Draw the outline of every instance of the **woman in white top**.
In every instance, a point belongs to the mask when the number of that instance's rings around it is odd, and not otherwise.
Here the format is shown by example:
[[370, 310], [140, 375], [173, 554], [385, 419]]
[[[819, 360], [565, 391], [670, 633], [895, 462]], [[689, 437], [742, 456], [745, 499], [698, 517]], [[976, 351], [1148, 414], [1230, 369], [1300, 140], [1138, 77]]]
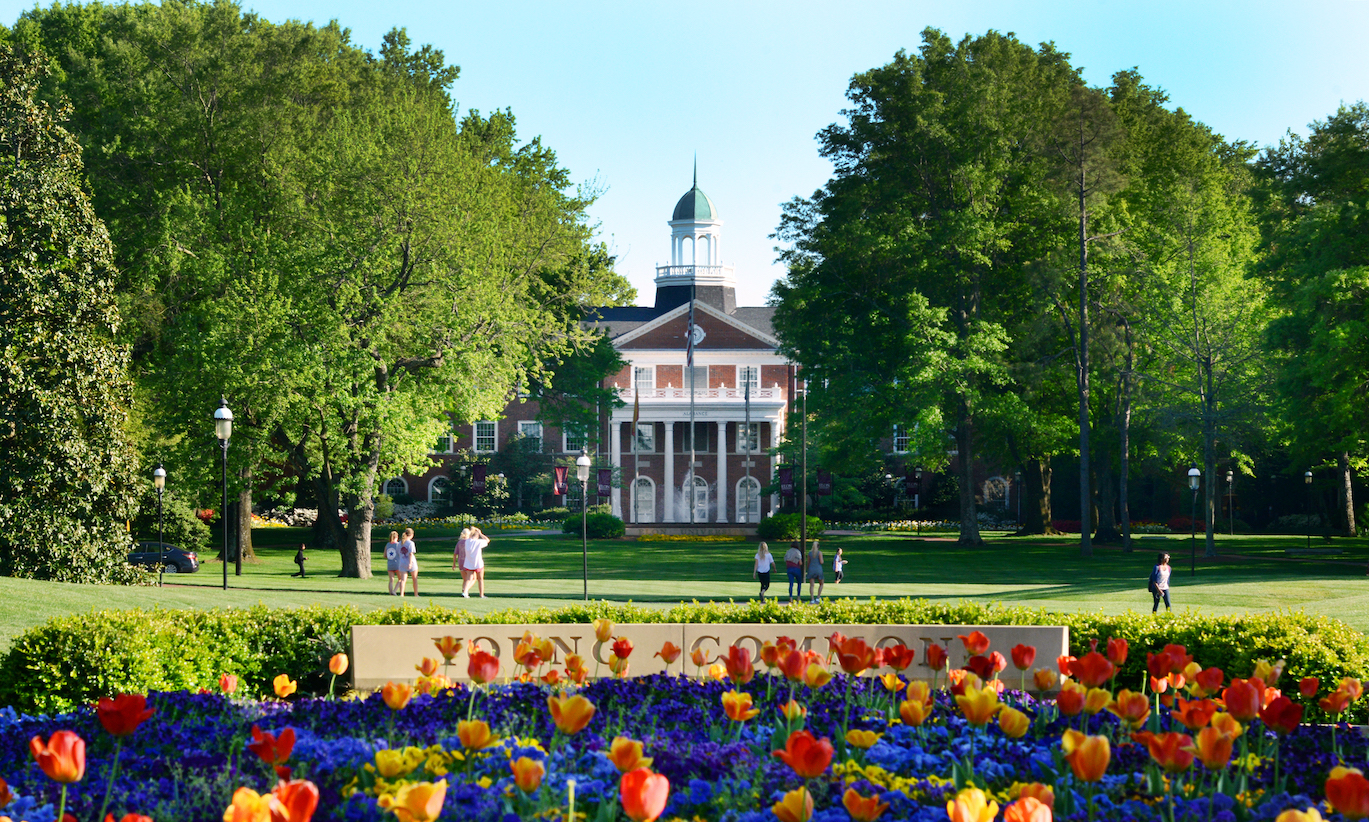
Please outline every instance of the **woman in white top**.
[[465, 557], [463, 565], [467, 572], [462, 588], [462, 596], [468, 598], [472, 580], [478, 583], [480, 597], [485, 599], [483, 549], [489, 545], [490, 541], [478, 527], [472, 527], [465, 546]]
[[769, 552], [767, 543], [763, 541], [759, 543], [753, 567], [753, 579], [759, 578], [760, 586], [759, 599], [765, 601], [766, 593], [770, 585], [771, 573], [774, 562], [773, 556]]
[[466, 550], [466, 545], [471, 533], [471, 528], [467, 527], [462, 530], [456, 543], [453, 558], [452, 569], [460, 571], [461, 577], [464, 585], [467, 576], [467, 572], [464, 566], [464, 562]]
[[1162, 599], [1168, 612], [1171, 607], [1169, 591], [1169, 581], [1171, 568], [1169, 564], [1170, 555], [1161, 551], [1157, 557], [1157, 563], [1151, 573], [1149, 586], [1154, 600], [1153, 613], [1158, 612], [1159, 605]]

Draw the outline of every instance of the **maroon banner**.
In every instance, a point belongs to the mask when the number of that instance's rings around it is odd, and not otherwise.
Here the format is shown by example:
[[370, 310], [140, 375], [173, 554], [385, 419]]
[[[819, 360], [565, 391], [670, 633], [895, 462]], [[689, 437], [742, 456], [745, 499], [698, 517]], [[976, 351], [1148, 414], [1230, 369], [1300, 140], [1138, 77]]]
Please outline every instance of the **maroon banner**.
[[473, 466], [472, 483], [472, 491], [477, 494], [486, 493], [487, 464], [477, 464]]
[[554, 488], [553, 493], [556, 495], [566, 495], [568, 491], [567, 474], [569, 469], [565, 466], [556, 466], [554, 469]]
[[787, 497], [792, 497], [795, 495], [793, 467], [781, 467], [778, 471], [781, 494]]
[[831, 473], [823, 470], [819, 469], [817, 473], [817, 495], [822, 496], [829, 496], [833, 494], [833, 483]]
[[601, 497], [611, 496], [612, 492], [612, 469], [598, 469], [597, 476], [597, 495]]
[[919, 493], [919, 480], [916, 474], [913, 470], [907, 470], [905, 478], [905, 493], [911, 495]]

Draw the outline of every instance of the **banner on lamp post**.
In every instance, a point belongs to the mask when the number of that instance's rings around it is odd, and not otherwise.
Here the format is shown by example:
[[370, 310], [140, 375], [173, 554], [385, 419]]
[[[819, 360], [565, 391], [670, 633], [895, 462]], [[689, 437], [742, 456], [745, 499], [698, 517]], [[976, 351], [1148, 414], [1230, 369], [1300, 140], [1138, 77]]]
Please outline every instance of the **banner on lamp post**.
[[833, 494], [833, 489], [832, 476], [830, 472], [819, 469], [817, 473], [817, 495], [822, 496], [829, 496]]
[[598, 469], [597, 476], [597, 495], [601, 497], [607, 497], [612, 495], [612, 469]]
[[481, 494], [486, 492], [487, 466], [483, 464], [477, 464], [473, 466], [472, 492], [476, 494]]
[[909, 495], [914, 495], [919, 493], [919, 481], [914, 471], [908, 470], [905, 476], [905, 493]]
[[781, 494], [786, 497], [793, 497], [795, 494], [793, 467], [780, 467], [778, 472]]
[[568, 468], [565, 466], [556, 466], [554, 469], [554, 494], [563, 496], [568, 494], [568, 484], [567, 480]]

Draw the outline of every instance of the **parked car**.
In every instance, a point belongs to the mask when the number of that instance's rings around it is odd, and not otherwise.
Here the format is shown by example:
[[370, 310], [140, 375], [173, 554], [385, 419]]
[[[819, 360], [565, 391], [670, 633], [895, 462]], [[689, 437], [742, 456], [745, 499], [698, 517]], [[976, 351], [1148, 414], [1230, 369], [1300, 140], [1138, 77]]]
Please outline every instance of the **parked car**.
[[128, 556], [128, 562], [133, 565], [149, 567], [155, 569], [161, 566], [164, 573], [192, 573], [198, 571], [199, 565], [197, 554], [169, 543], [160, 544], [156, 541], [141, 541], [136, 543]]

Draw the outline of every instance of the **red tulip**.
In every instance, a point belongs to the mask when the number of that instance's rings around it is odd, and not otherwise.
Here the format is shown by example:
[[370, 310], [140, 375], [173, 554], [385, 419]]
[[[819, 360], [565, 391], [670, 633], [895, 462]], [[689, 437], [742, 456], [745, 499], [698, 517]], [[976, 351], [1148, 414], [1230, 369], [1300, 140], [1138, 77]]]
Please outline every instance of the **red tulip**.
[[665, 809], [669, 795], [669, 780], [663, 775], [654, 773], [646, 768], [639, 768], [622, 775], [620, 782], [620, 797], [625, 814], [635, 822], [651, 822], [659, 817]]
[[155, 713], [154, 709], [146, 707], [146, 698], [139, 694], [120, 694], [113, 699], [102, 698], [98, 701], [96, 711], [100, 723], [112, 736], [121, 737], [132, 734], [141, 724]]
[[1068, 685], [1062, 684], [1062, 688], [1056, 698], [1057, 706], [1063, 716], [1076, 716], [1083, 710], [1087, 690], [1070, 680], [1066, 680]]
[[621, 659], [627, 659], [630, 655], [634, 647], [632, 642], [627, 637], [619, 637], [611, 644], [611, 650], [614, 655]]
[[723, 659], [724, 664], [731, 679], [738, 683], [743, 684], [750, 682], [754, 675], [755, 670], [750, 651], [735, 645], [729, 647], [727, 655]]
[[273, 766], [282, 764], [289, 759], [296, 740], [296, 735], [294, 729], [290, 727], [285, 728], [278, 736], [269, 732], [263, 732], [257, 725], [253, 725], [251, 730], [254, 742], [248, 743], [247, 748], [258, 755], [262, 761]]
[[945, 669], [948, 659], [948, 655], [946, 651], [942, 646], [933, 644], [928, 646], [926, 650], [926, 664], [934, 671], [940, 671]]
[[1326, 797], [1335, 810], [1350, 819], [1363, 819], [1369, 817], [1369, 782], [1359, 769], [1338, 766], [1332, 769], [1331, 773], [1324, 786]]
[[1163, 653], [1169, 656], [1172, 662], [1171, 672], [1181, 672], [1194, 660], [1193, 656], [1187, 654], [1185, 646], [1176, 644], [1169, 644], [1164, 647]]
[[1182, 772], [1191, 766], [1194, 758], [1194, 743], [1192, 737], [1184, 733], [1172, 732], [1158, 735], [1146, 732], [1132, 734], [1133, 739], [1146, 745], [1153, 760], [1165, 770], [1172, 773]]
[[1173, 661], [1167, 654], [1162, 652], [1158, 654], [1147, 651], [1147, 661], [1146, 665], [1148, 673], [1152, 678], [1159, 679], [1165, 678], [1173, 669]]
[[1319, 690], [1320, 684], [1319, 678], [1315, 676], [1309, 676], [1301, 679], [1299, 683], [1299, 690], [1301, 695], [1305, 698], [1310, 699], [1316, 696]]
[[1127, 640], [1123, 638], [1111, 638], [1107, 640], [1106, 653], [1107, 658], [1115, 665], [1121, 667], [1125, 662], [1128, 655], [1129, 645]]
[[1007, 665], [1007, 661], [1001, 653], [994, 651], [987, 656], [991, 663], [993, 672], [996, 673], [1003, 671]]
[[828, 657], [829, 663], [833, 654], [837, 653], [839, 648], [847, 639], [841, 632], [833, 632], [828, 639]]
[[809, 664], [808, 657], [803, 652], [792, 648], [787, 654], [782, 654], [779, 659], [779, 667], [784, 676], [791, 682], [803, 682]]
[[1268, 727], [1281, 734], [1292, 734], [1300, 724], [1304, 711], [1303, 706], [1292, 702], [1288, 697], [1279, 696], [1268, 703], [1259, 713], [1260, 717]]
[[1194, 684], [1190, 689], [1194, 696], [1202, 697], [1218, 693], [1221, 689], [1226, 676], [1221, 668], [1210, 667], [1197, 673], [1194, 679]]
[[992, 679], [994, 672], [994, 663], [988, 657], [981, 655], [977, 655], [969, 658], [964, 669], [972, 672], [983, 680], [987, 680]]
[[1071, 668], [1077, 657], [1069, 655], [1062, 655], [1057, 658], [1057, 667], [1061, 676], [1071, 676]]
[[319, 800], [319, 792], [317, 786], [306, 780], [280, 781], [272, 792], [276, 800], [272, 805], [272, 822], [310, 822]]
[[991, 642], [986, 635], [976, 629], [968, 635], [957, 635], [962, 642], [968, 655], [982, 655], [988, 648]]
[[1243, 680], [1234, 678], [1231, 683], [1222, 693], [1222, 699], [1227, 711], [1235, 718], [1243, 722], [1247, 722], [1259, 715], [1264, 688], [1263, 683], [1256, 679]]
[[1030, 645], [1018, 644], [1012, 648], [1010, 652], [1013, 664], [1015, 668], [1021, 671], [1028, 670], [1034, 663], [1036, 655], [1036, 648]]
[[807, 730], [799, 730], [789, 736], [784, 751], [774, 751], [773, 755], [788, 764], [798, 776], [805, 779], [817, 777], [824, 773], [830, 764], [834, 753], [833, 745], [826, 738], [816, 739]]
[[483, 650], [472, 650], [469, 656], [468, 669], [468, 675], [471, 680], [479, 684], [485, 684], [497, 678], [500, 668], [499, 658]]
[[1109, 681], [1116, 672], [1116, 667], [1104, 656], [1095, 652], [1091, 652], [1071, 664], [1071, 674], [1083, 685], [1089, 688], [1100, 687]]
[[915, 651], [901, 643], [883, 648], [883, 660], [885, 665], [897, 671], [902, 671], [908, 668], [915, 660]]
[[837, 662], [844, 671], [853, 676], [858, 676], [866, 670], [878, 666], [877, 652], [860, 637], [853, 637], [844, 640], [837, 649]]
[[60, 730], [53, 733], [48, 742], [44, 743], [40, 736], [34, 736], [30, 741], [30, 752], [42, 771], [51, 779], [60, 783], [72, 783], [82, 779], [85, 771], [85, 741], [72, 731]]

